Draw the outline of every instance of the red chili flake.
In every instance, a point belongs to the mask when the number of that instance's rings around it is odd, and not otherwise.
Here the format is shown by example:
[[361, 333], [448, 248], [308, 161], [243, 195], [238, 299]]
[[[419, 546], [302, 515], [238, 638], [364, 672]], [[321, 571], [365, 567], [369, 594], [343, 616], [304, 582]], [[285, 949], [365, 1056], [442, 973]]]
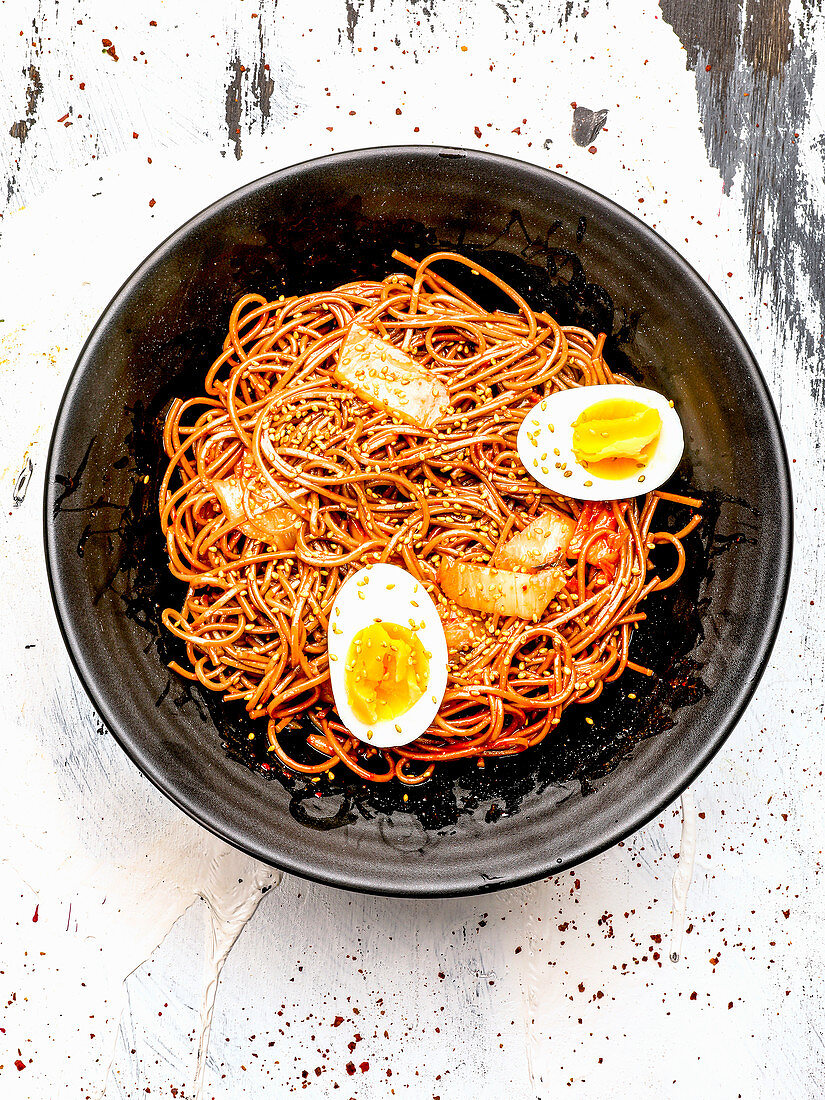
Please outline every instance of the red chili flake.
[[156, 203], [156, 201], [153, 197], [149, 202], [149, 207], [152, 208]]
[[85, 82], [80, 82], [79, 85], [80, 90], [85, 90]]
[[578, 988], [579, 993], [583, 993], [585, 989], [584, 983], [579, 983]]
[[332, 1026], [337, 1027], [341, 1025], [344, 1021], [344, 1017], [337, 1015], [334, 1020]]
[[690, 994], [690, 1000], [694, 1002], [697, 998], [697, 994], [695, 991]]
[[134, 140], [135, 139], [138, 139], [139, 135], [137, 132], [133, 132], [132, 136]]
[[158, 25], [156, 20], [150, 20], [149, 25], [153, 27], [155, 27]]
[[517, 126], [510, 132], [516, 134], [521, 135], [521, 127]]
[[369, 1061], [362, 1061], [359, 1066], [361, 1072], [366, 1072], [369, 1068]]
[[346, 1070], [349, 1075], [354, 1075], [356, 1068], [353, 1062], [349, 1061], [346, 1065]]
[[399, 116], [403, 113], [402, 112], [401, 108], [396, 108], [395, 110], [395, 114], [398, 116]]
[[482, 136], [482, 132], [480, 128], [481, 127], [476, 126], [474, 128], [474, 133], [477, 138], [479, 138]]
[[32, 923], [37, 923], [39, 919], [39, 902], [36, 906], [32, 919]]
[[711, 64], [707, 64], [705, 68], [706, 73], [707, 72], [711, 71], [712, 67], [712, 65]]
[[70, 112], [66, 112], [64, 115], [57, 120], [58, 123], [62, 123], [66, 121], [69, 117]]
[[107, 48], [112, 46], [113, 44], [111, 40], [107, 38], [102, 38], [102, 45]]
[[333, 127], [331, 126], [327, 126], [326, 129], [330, 132], [334, 131], [333, 130]]
[[790, 910], [788, 909], [789, 910], [784, 910], [782, 911], [784, 919], [785, 918], [789, 918], [790, 914]]
[[588, 149], [589, 154], [594, 154], [597, 152], [597, 148], [595, 145], [591, 145]]
[[658, 943], [656, 944], [661, 943], [662, 938], [661, 934], [654, 934], [650, 937], [653, 942]]
[[17, 1058], [14, 1064], [18, 1071], [23, 1071], [26, 1067], [25, 1063], [21, 1058]]

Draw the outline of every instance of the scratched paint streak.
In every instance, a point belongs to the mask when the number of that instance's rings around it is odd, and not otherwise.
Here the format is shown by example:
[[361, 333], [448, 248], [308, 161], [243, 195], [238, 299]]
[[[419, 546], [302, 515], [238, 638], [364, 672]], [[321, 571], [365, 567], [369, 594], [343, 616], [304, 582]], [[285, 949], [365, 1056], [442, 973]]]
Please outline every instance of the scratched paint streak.
[[536, 1054], [540, 1049], [541, 1043], [537, 1023], [543, 976], [540, 968], [541, 932], [537, 922], [538, 892], [536, 884], [532, 884], [523, 891], [522, 903], [525, 916], [523, 925], [526, 942], [526, 959], [520, 971], [523, 993], [523, 1007], [525, 1042], [525, 1052], [529, 1081], [531, 1090], [538, 1095], [538, 1086], [542, 1081], [541, 1070], [535, 1066]]
[[778, 316], [789, 326], [802, 362], [809, 363], [812, 390], [819, 403], [825, 403], [825, 348], [819, 334], [822, 330], [821, 302], [825, 301], [825, 210], [809, 193], [807, 175], [800, 158], [800, 135], [811, 127], [821, 128], [813, 97], [816, 69], [815, 24], [822, 20], [819, 0], [807, 0], [792, 20], [787, 0], [757, 0], [745, 6], [733, 0], [720, 4], [716, 19], [706, 19], [700, 8], [682, 5], [678, 0], [662, 0], [663, 14], [681, 37], [695, 78], [709, 160], [720, 170], [727, 192], [735, 189], [742, 197], [750, 247], [750, 265], [756, 296], [771, 299]]
[[275, 56], [268, 46], [274, 9], [264, 9], [256, 14], [254, 35], [250, 37], [249, 33], [237, 34], [227, 69], [228, 78], [225, 94], [225, 120], [227, 135], [236, 159], [240, 160], [244, 151], [244, 136], [257, 130], [263, 136], [273, 123], [282, 123], [285, 117], [285, 100], [294, 94], [295, 78], [287, 58], [279, 52], [275, 61], [270, 62], [270, 56]]
[[673, 964], [680, 962], [684, 934], [688, 894], [694, 870], [697, 840], [697, 812], [691, 789], [683, 792], [681, 799], [682, 826], [678, 857], [678, 866], [674, 874], [672, 886], [672, 910], [671, 927], [668, 950], [670, 960]]
[[229, 72], [231, 76], [226, 88], [225, 115], [229, 140], [233, 147], [235, 159], [240, 160], [242, 153], [241, 126], [242, 112], [242, 93], [244, 68], [239, 57], [235, 55], [229, 63]]

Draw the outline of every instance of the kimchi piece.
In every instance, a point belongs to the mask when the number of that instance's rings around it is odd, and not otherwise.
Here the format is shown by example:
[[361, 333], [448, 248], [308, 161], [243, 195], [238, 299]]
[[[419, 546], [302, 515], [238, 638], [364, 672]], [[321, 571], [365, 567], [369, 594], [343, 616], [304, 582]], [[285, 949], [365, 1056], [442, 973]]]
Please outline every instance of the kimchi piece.
[[397, 419], [426, 429], [433, 427], [449, 409], [449, 394], [445, 385], [431, 372], [420, 365], [407, 353], [375, 335], [354, 321], [341, 348], [338, 360], [332, 372], [335, 379], [373, 406], [384, 410]]

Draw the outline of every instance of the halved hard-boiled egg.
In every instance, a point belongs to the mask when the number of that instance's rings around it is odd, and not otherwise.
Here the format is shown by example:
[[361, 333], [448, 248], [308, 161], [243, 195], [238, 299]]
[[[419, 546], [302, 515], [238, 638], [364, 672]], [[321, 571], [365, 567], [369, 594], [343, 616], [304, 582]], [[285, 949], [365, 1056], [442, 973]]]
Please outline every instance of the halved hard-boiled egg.
[[448, 655], [443, 625], [431, 597], [421, 583], [403, 569], [389, 564], [377, 564], [365, 567], [346, 580], [336, 596], [329, 622], [328, 647], [331, 686], [339, 718], [353, 735], [376, 748], [398, 747], [410, 743], [423, 733], [433, 721], [446, 691]]
[[517, 449], [525, 467], [537, 481], [559, 494], [582, 500], [608, 500], [629, 498], [649, 492], [667, 480], [679, 464], [684, 448], [684, 437], [680, 420], [672, 404], [665, 396], [650, 389], [620, 384], [579, 387], [560, 391], [541, 400], [525, 417], [518, 434]]

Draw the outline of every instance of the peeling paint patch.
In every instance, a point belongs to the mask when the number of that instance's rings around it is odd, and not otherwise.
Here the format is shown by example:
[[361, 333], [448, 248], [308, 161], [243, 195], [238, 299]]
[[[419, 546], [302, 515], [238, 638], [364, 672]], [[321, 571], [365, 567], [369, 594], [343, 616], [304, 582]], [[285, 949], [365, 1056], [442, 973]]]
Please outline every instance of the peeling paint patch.
[[[346, 35], [350, 45], [354, 44], [355, 38], [355, 32], [364, 4], [365, 0], [345, 0], [346, 20]], [[369, 0], [369, 10], [371, 14], [374, 10], [375, 6], [375, 0]], [[341, 40], [341, 36], [339, 32], [339, 43]]]
[[817, 123], [812, 115], [816, 59], [812, 42], [814, 24], [821, 19], [822, 0], [803, 0], [801, 17], [792, 20], [787, 0], [752, 0], [744, 10], [740, 0], [730, 0], [710, 6], [682, 4], [681, 0], [662, 0], [662, 11], [686, 50], [688, 67], [694, 71], [701, 122], [710, 161], [719, 170], [726, 192], [741, 188], [750, 250], [750, 271], [758, 298], [773, 305], [779, 323], [789, 326], [801, 359], [812, 364], [814, 396], [825, 402], [825, 359], [816, 318], [825, 299], [825, 214], [811, 194], [804, 165], [800, 162], [800, 136]]
[[27, 72], [23, 70], [28, 79], [26, 91], [26, 98], [25, 117], [13, 123], [9, 131], [10, 136], [19, 140], [22, 145], [37, 120], [35, 116], [38, 102], [43, 93], [43, 85], [39, 71], [35, 64], [29, 64]]
[[12, 496], [14, 506], [19, 507], [25, 499], [33, 472], [33, 464], [30, 457], [26, 456], [24, 463], [14, 485]]
[[240, 161], [242, 154], [241, 131], [240, 126], [242, 111], [242, 102], [241, 97], [244, 68], [238, 55], [236, 53], [229, 63], [229, 71], [232, 75], [226, 89], [225, 108], [225, 116], [229, 139], [233, 145], [235, 158]]
[[602, 109], [595, 111], [585, 107], [577, 105], [573, 110], [572, 138], [577, 145], [584, 147], [592, 144], [605, 125], [608, 115], [608, 109]]
[[262, 133], [271, 114], [272, 100], [275, 84], [270, 75], [269, 68], [265, 55], [262, 20], [258, 19], [258, 30], [259, 54], [253, 69], [253, 86], [252, 90], [253, 98], [257, 103], [260, 115]]
[[235, 159], [240, 160], [243, 154], [242, 134], [251, 132], [253, 126], [260, 129], [261, 134], [265, 133], [268, 122], [272, 114], [273, 100], [276, 84], [270, 73], [270, 67], [266, 59], [263, 26], [263, 20], [259, 18], [257, 24], [257, 54], [251, 66], [245, 65], [238, 50], [233, 53], [228, 68], [230, 78], [226, 86], [225, 101], [225, 117], [228, 135], [234, 151]]

